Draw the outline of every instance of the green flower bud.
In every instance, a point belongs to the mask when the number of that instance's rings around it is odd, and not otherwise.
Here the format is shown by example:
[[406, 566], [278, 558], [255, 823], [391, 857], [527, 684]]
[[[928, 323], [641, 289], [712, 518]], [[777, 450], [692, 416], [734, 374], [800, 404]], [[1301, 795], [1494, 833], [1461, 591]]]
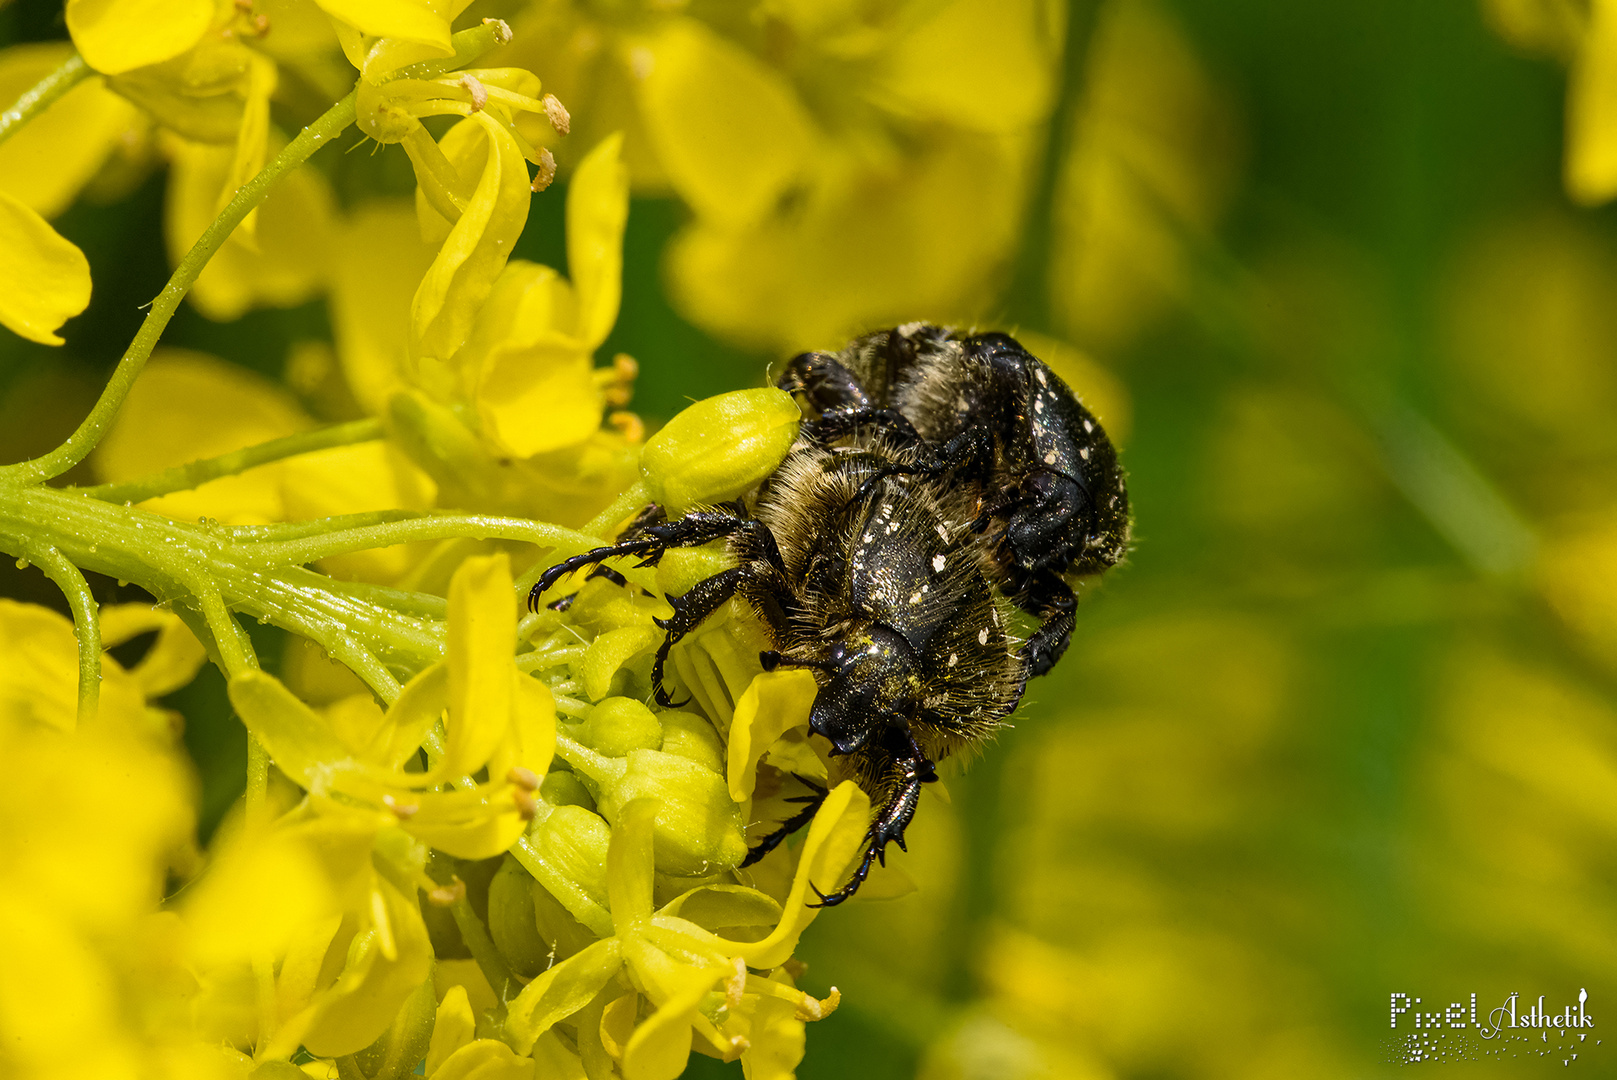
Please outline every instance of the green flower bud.
[[698, 402], [677, 415], [641, 449], [641, 470], [651, 499], [663, 505], [672, 517], [693, 505], [725, 501], [740, 495], [774, 472], [796, 438], [802, 412], [790, 394], [773, 387], [730, 392]]
[[[355, 1054], [355, 1060], [361, 1074], [374, 1080], [403, 1080], [413, 1074], [415, 1064], [426, 1055], [433, 1030], [437, 1003], [433, 981], [429, 976], [406, 1001], [389, 1027], [376, 1042]], [[260, 1080], [255, 1071], [254, 1080]]]
[[663, 729], [650, 709], [639, 701], [624, 697], [608, 697], [595, 706], [583, 726], [583, 741], [601, 753], [611, 757], [624, 757], [633, 749], [661, 749], [663, 741]]
[[705, 718], [693, 713], [681, 711], [666, 711], [657, 715], [662, 724], [662, 751], [694, 762], [716, 773], [724, 774], [726, 767], [725, 747], [713, 725]]
[[488, 902], [488, 930], [501, 956], [512, 970], [524, 977], [533, 977], [548, 966], [550, 949], [538, 932], [534, 911], [533, 890], [534, 881], [513, 857], [507, 854], [489, 885]]
[[607, 906], [606, 859], [611, 830], [601, 817], [578, 806], [559, 806], [530, 833], [530, 839], [544, 871], [541, 881], [554, 892], [561, 891], [569, 895], [559, 897], [571, 911], [575, 902], [584, 901], [604, 910]]
[[598, 936], [582, 923], [547, 890], [536, 880], [530, 883], [532, 907], [538, 934], [548, 945], [546, 967], [550, 966], [550, 957], [553, 952], [555, 963], [573, 956], [598, 940]]
[[735, 868], [747, 854], [739, 806], [731, 799], [723, 776], [686, 758], [654, 750], [632, 750], [627, 756], [627, 767], [621, 778], [603, 782], [600, 803], [603, 816], [613, 821], [623, 806], [640, 797], [655, 801], [654, 844], [656, 867], [661, 872], [678, 876], [708, 875]]
[[555, 771], [546, 775], [540, 785], [539, 792], [544, 801], [552, 806], [578, 806], [591, 811], [595, 811], [595, 801], [593, 795], [575, 773], [564, 771]]

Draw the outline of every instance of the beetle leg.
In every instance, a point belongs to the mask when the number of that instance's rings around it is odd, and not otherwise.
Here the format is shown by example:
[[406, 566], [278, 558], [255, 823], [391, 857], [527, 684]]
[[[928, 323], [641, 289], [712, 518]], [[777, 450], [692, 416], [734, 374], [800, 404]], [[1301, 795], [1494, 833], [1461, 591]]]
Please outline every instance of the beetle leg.
[[906, 851], [903, 836], [917, 809], [922, 784], [938, 780], [934, 765], [917, 746], [912, 735], [905, 729], [902, 734], [907, 745], [896, 756], [897, 788], [875, 817], [867, 834], [867, 846], [858, 866], [848, 881], [836, 891], [828, 895], [810, 883], [820, 902], [810, 906], [823, 907], [836, 906], [854, 895], [867, 877], [873, 862], [878, 860], [885, 867], [885, 847], [890, 842], [895, 842]]
[[1040, 618], [1041, 624], [1022, 646], [1021, 654], [1031, 676], [1039, 676], [1048, 672], [1067, 650], [1075, 624], [1076, 598], [1070, 586], [1055, 571], [1045, 570], [1029, 576], [1011, 596], [1015, 603], [1025, 611]]

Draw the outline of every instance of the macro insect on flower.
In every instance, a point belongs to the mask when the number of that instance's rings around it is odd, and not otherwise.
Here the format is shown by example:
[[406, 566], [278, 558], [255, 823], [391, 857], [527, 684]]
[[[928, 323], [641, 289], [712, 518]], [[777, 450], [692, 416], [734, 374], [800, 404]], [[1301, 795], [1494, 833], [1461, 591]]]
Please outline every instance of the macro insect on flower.
[[[613, 557], [638, 555], [642, 567], [657, 565], [667, 551], [723, 541], [736, 564], [696, 583], [672, 604], [652, 673], [654, 694], [664, 707], [677, 707], [662, 683], [670, 649], [734, 597], [742, 597], [768, 628], [774, 647], [759, 654], [763, 669], [802, 668], [813, 672], [819, 689], [808, 718], [808, 731], [824, 738], [876, 805], [862, 858], [845, 885], [819, 898], [827, 906], [852, 897], [891, 841], [902, 845], [923, 784], [937, 780], [936, 761], [986, 740], [1018, 703], [1028, 676], [1046, 673], [1068, 646], [1076, 600], [1065, 576], [1097, 573], [1121, 561], [1128, 538], [1128, 497], [1114, 449], [1093, 417], [1047, 367], [1004, 334], [959, 337], [941, 328], [914, 324], [858, 339], [841, 354], [805, 353], [789, 362], [781, 386], [802, 392], [812, 412], [779, 468], [735, 502], [691, 509], [670, 521], [661, 506], [649, 506], [618, 541], [552, 565], [532, 588], [530, 608], [565, 575]], [[812, 818], [827, 789], [800, 776], [806, 807], [756, 843], [743, 866], [756, 861]], [[1012, 636], [1008, 606], [995, 589], [1044, 621], [1022, 648]]]

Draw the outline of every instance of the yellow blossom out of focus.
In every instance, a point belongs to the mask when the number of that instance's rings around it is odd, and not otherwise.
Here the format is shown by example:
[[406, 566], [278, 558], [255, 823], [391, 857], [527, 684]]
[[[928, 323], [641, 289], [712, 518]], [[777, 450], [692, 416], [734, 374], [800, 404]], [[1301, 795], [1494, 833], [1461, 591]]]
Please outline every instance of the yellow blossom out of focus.
[[[0, 749], [15, 772], [0, 798], [0, 940], [8, 960], [0, 969], [0, 1072], [15, 1077], [225, 1077], [217, 1052], [192, 1039], [184, 1003], [195, 982], [184, 966], [183, 937], [173, 916], [158, 913], [167, 874], [191, 865], [193, 781], [169, 716], [147, 701], [189, 680], [203, 656], [173, 615], [124, 608], [109, 612], [109, 645], [144, 628], [164, 628], [157, 644], [132, 672], [105, 657], [101, 708], [91, 724], [75, 725], [76, 644], [70, 622], [38, 606], [0, 599], [0, 639], [10, 660], [0, 675]], [[95, 874], [94, 888], [85, 887], [84, 873]]]

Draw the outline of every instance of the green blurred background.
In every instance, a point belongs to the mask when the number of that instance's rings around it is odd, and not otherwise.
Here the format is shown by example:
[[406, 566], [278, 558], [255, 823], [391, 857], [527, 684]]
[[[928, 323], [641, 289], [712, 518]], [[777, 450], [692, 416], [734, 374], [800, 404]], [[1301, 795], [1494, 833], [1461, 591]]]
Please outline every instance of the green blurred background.
[[[1030, 689], [1012, 731], [967, 773], [948, 776], [952, 802], [924, 801], [903, 863], [919, 892], [828, 912], [802, 944], [809, 990], [842, 989], [842, 1010], [811, 1028], [802, 1077], [1340, 1077], [1392, 1070], [1388, 997], [1401, 990], [1435, 1008], [1476, 994], [1484, 1012], [1516, 992], [1558, 1011], [1587, 987], [1595, 1035], [1512, 1045], [1503, 1060], [1406, 1066], [1460, 1076], [1532, 1076], [1554, 1067], [1617, 1076], [1617, 1047], [1597, 1046], [1617, 984], [1617, 337], [1617, 222], [1610, 208], [1576, 208], [1561, 190], [1564, 68], [1507, 40], [1513, 4], [1450, 0], [1078, 1], [1056, 43], [1067, 47], [1017, 181], [982, 196], [1012, 200], [1013, 241], [982, 262], [971, 299], [924, 296], [910, 315], [1032, 331], [1082, 350], [1065, 368], [1123, 438], [1138, 538], [1130, 561], [1084, 599], [1070, 655]], [[165, 277], [160, 168], [111, 203], [82, 200], [55, 223], [91, 260], [96, 296], [55, 351], [0, 335], [0, 452], [8, 461], [48, 447], [81, 418]], [[622, 317], [602, 356], [626, 350], [642, 365], [634, 408], [653, 424], [699, 396], [758, 382], [787, 349], [830, 344], [710, 319], [669, 281], [664, 252], [693, 218], [677, 193], [644, 184], [630, 214]], [[164, 338], [282, 379], [293, 344], [331, 336], [324, 300], [217, 324], [184, 307]], [[203, 781], [207, 830], [240, 790], [245, 739], [211, 670], [176, 698]], [[413, 190], [402, 153], [322, 160], [337, 192]], [[58, 5], [19, 1], [0, 7], [0, 44], [65, 37]], [[563, 266], [560, 189], [537, 197], [520, 255]], [[0, 592], [63, 607], [41, 575], [5, 565]], [[719, 26], [753, 5], [693, 4], [689, 10]], [[944, 213], [926, 225], [946, 245], [957, 225]], [[699, 1058], [690, 1075], [741, 1073]]]

